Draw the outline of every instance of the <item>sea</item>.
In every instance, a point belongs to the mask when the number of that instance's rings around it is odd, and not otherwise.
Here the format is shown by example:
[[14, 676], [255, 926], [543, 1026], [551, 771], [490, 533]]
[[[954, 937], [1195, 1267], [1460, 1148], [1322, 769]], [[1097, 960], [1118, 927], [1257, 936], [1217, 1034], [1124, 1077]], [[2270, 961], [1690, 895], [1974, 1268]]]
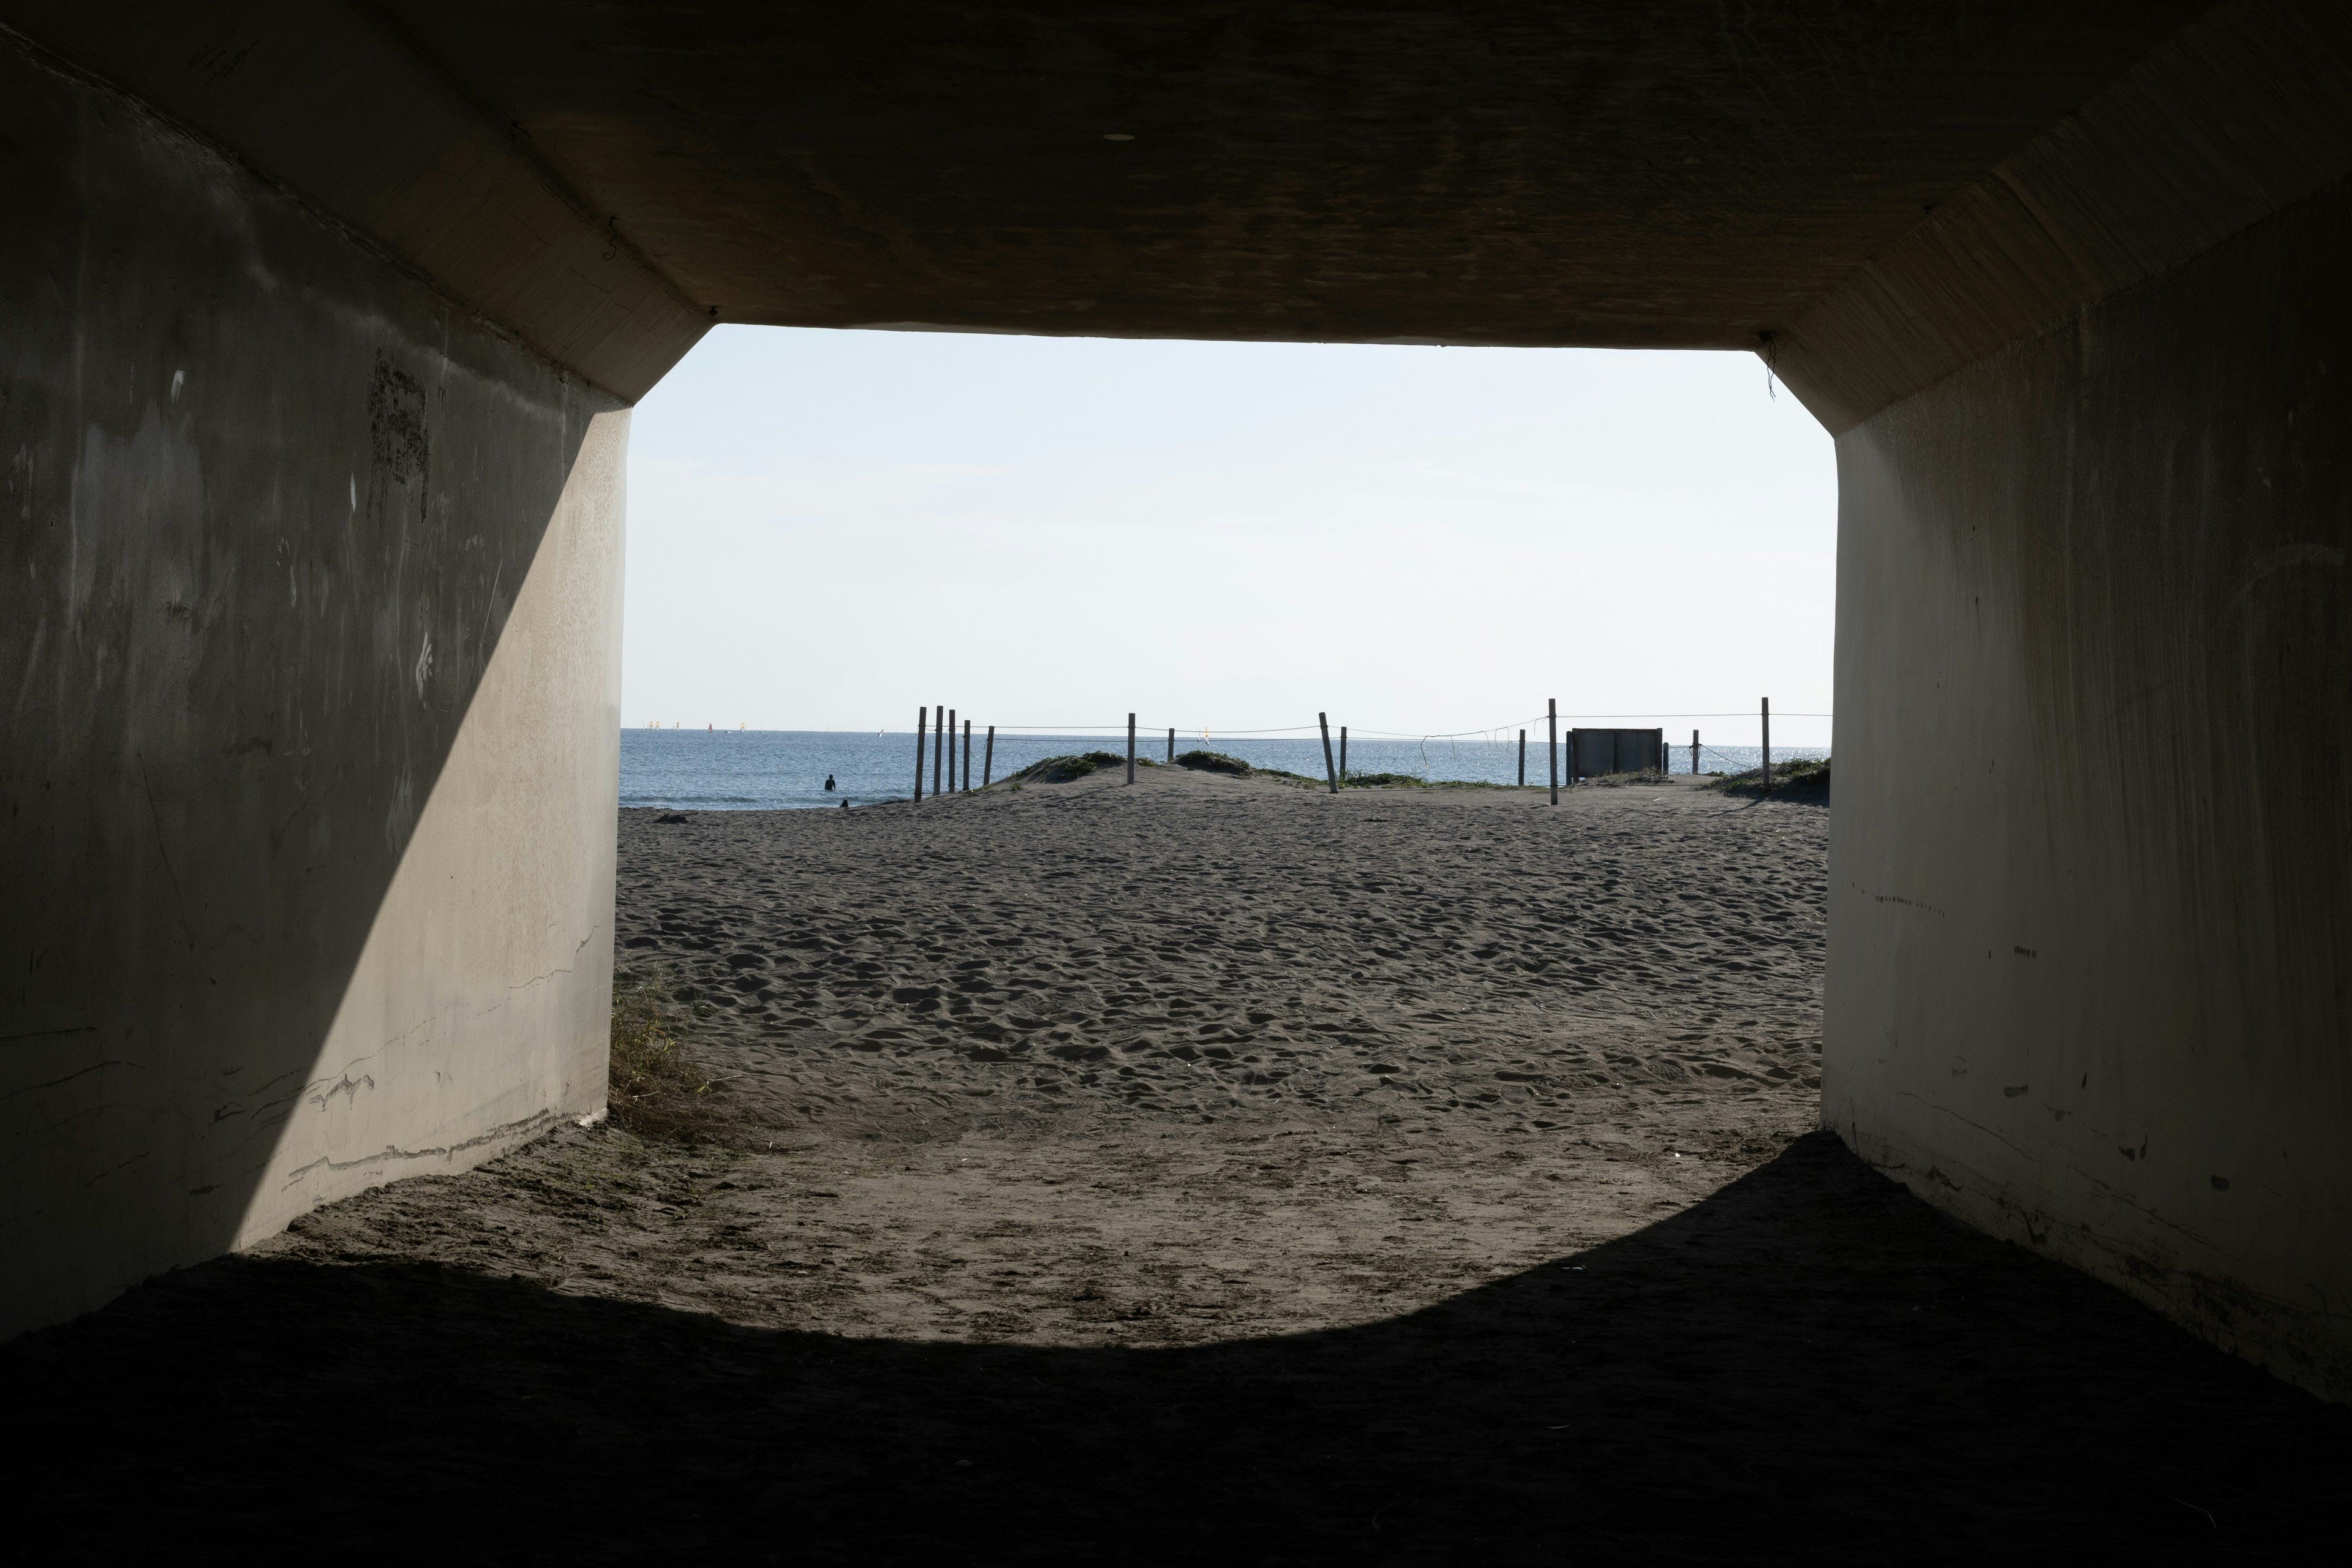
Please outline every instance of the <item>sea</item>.
[[[913, 732], [625, 729], [620, 734], [620, 805], [688, 810], [761, 810], [839, 807], [908, 799], [912, 794], [918, 742]], [[1507, 733], [1496, 740], [1349, 738], [1347, 761], [1349, 773], [1396, 773], [1436, 782], [1517, 783], [1519, 748]], [[1320, 739], [1206, 735], [1197, 731], [1176, 736], [1176, 752], [1209, 749], [1262, 766], [1320, 778], [1325, 767]], [[1124, 732], [1112, 736], [998, 734], [990, 776], [997, 779], [1048, 757], [1094, 751], [1124, 753]], [[1701, 772], [1738, 773], [1759, 765], [1759, 747], [1703, 747]], [[1138, 737], [1138, 757], [1164, 763], [1168, 748], [1166, 731]], [[1526, 758], [1530, 784], [1545, 782], [1545, 752], [1540, 740], [1531, 736]], [[981, 782], [985, 741], [975, 731], [970, 754], [973, 783]], [[1774, 747], [1775, 761], [1826, 755], [1824, 750]], [[1690, 749], [1670, 746], [1674, 772], [1691, 772]], [[923, 791], [932, 791], [932, 758], [925, 750]]]

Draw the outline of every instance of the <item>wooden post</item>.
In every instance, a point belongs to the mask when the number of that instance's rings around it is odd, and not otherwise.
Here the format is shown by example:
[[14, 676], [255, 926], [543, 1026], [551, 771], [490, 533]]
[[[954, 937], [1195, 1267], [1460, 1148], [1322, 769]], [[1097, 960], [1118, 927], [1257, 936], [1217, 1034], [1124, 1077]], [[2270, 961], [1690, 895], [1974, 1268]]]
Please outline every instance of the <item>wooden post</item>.
[[1550, 804], [1556, 806], [1559, 799], [1559, 761], [1557, 699], [1548, 700], [1548, 752], [1550, 795]]
[[971, 721], [962, 721], [962, 771], [961, 790], [967, 794], [971, 789], [969, 777], [970, 768], [970, 754], [971, 741]]
[[1523, 788], [1526, 784], [1526, 767], [1527, 731], [1523, 728], [1518, 731], [1518, 785]]
[[983, 759], [983, 790], [989, 786], [992, 773], [992, 756], [994, 724], [988, 726]]
[[1168, 730], [1167, 754], [1167, 763], [1172, 766], [1175, 762], [1175, 729], [1171, 727]]
[[929, 729], [929, 712], [928, 705], [919, 706], [918, 747], [916, 761], [913, 801], [919, 804], [923, 796], [923, 775], [926, 745]]
[[1131, 786], [1135, 780], [1136, 763], [1135, 758], [1136, 715], [1130, 711], [1128, 721], [1127, 739], [1126, 784]]
[[944, 735], [944, 746], [946, 763], [947, 793], [954, 793], [957, 785], [956, 773], [955, 744], [957, 717], [955, 710], [951, 708], [947, 710]]
[[1699, 731], [1695, 728], [1692, 734], [1691, 750], [1691, 772], [1695, 779], [1699, 774], [1700, 742]]
[[1771, 786], [1769, 740], [1769, 697], [1762, 699], [1761, 716], [1761, 784], [1764, 791], [1769, 792]]
[[941, 755], [945, 750], [944, 729], [946, 719], [946, 710], [942, 707], [934, 709], [933, 723], [935, 729], [932, 784], [934, 796], [940, 793], [940, 787], [941, 764]]
[[1348, 775], [1348, 745], [1349, 727], [1343, 724], [1340, 728], [1338, 769], [1339, 777], [1344, 783]]
[[1338, 773], [1333, 759], [1332, 748], [1327, 714], [1318, 712], [1318, 722], [1327, 767], [1327, 778], [1330, 794], [1336, 795], [1339, 788]]

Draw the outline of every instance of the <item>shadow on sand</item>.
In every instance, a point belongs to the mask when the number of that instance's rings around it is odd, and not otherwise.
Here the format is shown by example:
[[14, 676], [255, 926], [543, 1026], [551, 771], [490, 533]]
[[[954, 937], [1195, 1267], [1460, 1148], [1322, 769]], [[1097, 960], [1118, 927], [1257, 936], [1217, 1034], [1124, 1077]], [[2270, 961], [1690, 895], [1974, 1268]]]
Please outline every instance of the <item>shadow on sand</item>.
[[176, 1558], [328, 1548], [346, 1558], [410, 1547], [446, 1562], [725, 1555], [824, 1561], [1426, 1561], [1968, 1558], [1997, 1552], [2259, 1560], [2335, 1531], [2352, 1489], [2352, 1417], [2207, 1348], [2105, 1287], [1950, 1224], [1821, 1134], [1699, 1205], [1639, 1234], [1399, 1319], [1354, 1329], [1175, 1351], [1077, 1350], [864, 1341], [735, 1328], [706, 1318], [427, 1268], [313, 1266], [230, 1258], [161, 1279], [87, 1319], [0, 1348], [0, 1394], [22, 1439], [11, 1536], [112, 1557], [168, 1544]]

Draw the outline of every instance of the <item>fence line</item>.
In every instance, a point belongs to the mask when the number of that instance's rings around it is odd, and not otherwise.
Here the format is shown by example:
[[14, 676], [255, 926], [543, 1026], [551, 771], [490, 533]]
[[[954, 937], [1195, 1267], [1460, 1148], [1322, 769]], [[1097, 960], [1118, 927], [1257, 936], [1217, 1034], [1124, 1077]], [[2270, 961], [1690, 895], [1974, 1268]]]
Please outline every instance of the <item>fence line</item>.
[[[1449, 732], [1386, 730], [1355, 725], [1352, 732], [1362, 737], [1401, 740], [1441, 740], [1491, 736], [1544, 721], [1551, 715], [1540, 711], [1528, 718], [1480, 728]], [[1178, 735], [1239, 738], [1289, 735], [1314, 736], [1318, 726], [1308, 723], [1277, 728], [1246, 729], [1196, 725], [1172, 726]], [[1756, 710], [1717, 712], [1646, 713], [1557, 713], [1559, 721], [1634, 720], [1756, 719]], [[1007, 734], [1066, 735], [1122, 731], [1123, 724], [1047, 724], [1006, 722], [999, 727]], [[1834, 719], [1831, 712], [1800, 712], [1782, 710], [1780, 718]]]
[[[1447, 732], [1385, 730], [1354, 725], [1353, 733], [1363, 737], [1395, 740], [1458, 740], [1476, 737], [1492, 738], [1546, 719], [1549, 715], [1539, 712], [1526, 718], [1475, 729]], [[1245, 738], [1254, 736], [1313, 735], [1318, 726], [1303, 724], [1266, 729], [1244, 729], [1195, 725], [1169, 726], [1177, 736]], [[1733, 719], [1754, 718], [1754, 710], [1717, 712], [1648, 713], [1558, 713], [1559, 721]], [[1007, 722], [997, 727], [1008, 735], [1081, 735], [1092, 732], [1118, 732], [1122, 724], [1048, 724]], [[655, 721], [634, 727], [651, 731], [688, 729], [677, 721]], [[1833, 720], [1833, 713], [1782, 711], [1781, 718]], [[861, 729], [839, 731], [847, 734], [865, 733]], [[740, 723], [727, 733], [749, 728]], [[877, 736], [892, 732], [884, 729], [874, 731]]]
[[[1455, 766], [1460, 769], [1459, 742], [1468, 740], [1489, 748], [1508, 747], [1511, 731], [1517, 731], [1517, 779], [1525, 788], [1527, 731], [1538, 718], [1544, 723], [1549, 793], [1555, 805], [1563, 782], [1571, 786], [1584, 779], [1577, 756], [1578, 719], [1749, 718], [1748, 713], [1605, 714], [1561, 714], [1554, 699], [1536, 719], [1454, 732], [1395, 731], [1341, 725], [1338, 757], [1333, 757], [1328, 712], [1318, 713], [1316, 725], [1221, 731], [1203, 725], [1198, 731], [1204, 742], [1320, 735], [1328, 785], [1336, 794], [1347, 775], [1347, 750], [1350, 732], [1369, 739], [1419, 742], [1423, 778], [1438, 771], [1429, 751], [1430, 742], [1454, 742]], [[932, 795], [969, 792], [973, 721], [947, 706], [919, 708], [913, 800], [922, 800], [924, 762], [930, 764]], [[1688, 777], [1702, 774], [1709, 752], [1735, 771], [1743, 771], [1726, 747], [1705, 745], [1698, 729], [1692, 730], [1687, 770], [1675, 769], [1675, 752], [1683, 749], [1658, 726], [1657, 769], [1668, 776], [1684, 770]], [[1119, 725], [990, 725], [982, 788], [990, 781], [996, 732], [1084, 739], [1089, 731], [1118, 731]], [[1770, 703], [1767, 697], [1757, 710], [1761, 740], [1756, 750], [1764, 787], [1771, 787]], [[1133, 784], [1137, 763], [1138, 714], [1129, 713], [1125, 725], [1127, 783]], [[1167, 728], [1168, 762], [1176, 762], [1177, 726]], [[1832, 719], [1831, 713], [1787, 713], [1782, 718]], [[955, 752], [960, 718], [961, 731], [961, 778]], [[1561, 780], [1562, 746], [1566, 746], [1566, 780]], [[1653, 727], [1635, 726], [1635, 734]]]

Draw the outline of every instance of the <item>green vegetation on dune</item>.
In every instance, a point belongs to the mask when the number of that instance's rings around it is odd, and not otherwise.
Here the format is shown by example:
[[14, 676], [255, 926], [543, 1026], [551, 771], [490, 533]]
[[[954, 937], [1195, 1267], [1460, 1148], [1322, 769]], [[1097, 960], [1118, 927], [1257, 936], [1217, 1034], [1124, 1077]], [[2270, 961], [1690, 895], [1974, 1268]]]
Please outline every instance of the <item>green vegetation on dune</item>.
[[1049, 757], [1029, 764], [1010, 775], [1007, 782], [1062, 783], [1090, 775], [1097, 771], [1100, 765], [1094, 756], [1079, 754]]
[[[1127, 760], [1125, 756], [1106, 751], [1094, 751], [1086, 753], [1046, 758], [1029, 764], [999, 782], [1008, 784], [1023, 781], [1044, 783], [1062, 783], [1087, 776], [1106, 768], [1124, 768]], [[1139, 768], [1157, 765], [1149, 759], [1139, 756], [1135, 760]]]
[[[1238, 778], [1262, 779], [1291, 786], [1321, 790], [1328, 788], [1328, 777], [1253, 763], [1227, 753], [1198, 748], [1178, 753], [1173, 764], [1186, 770]], [[1421, 774], [1398, 772], [1351, 772], [1339, 780], [1341, 789], [1448, 789], [1504, 790], [1544, 787], [1539, 784], [1525, 786], [1478, 780], [1432, 779]], [[1120, 754], [1098, 751], [1077, 755], [1049, 758], [1030, 764], [1001, 782], [1011, 785], [1022, 782], [1057, 783], [1083, 777], [1101, 769], [1122, 767], [1126, 759]], [[1138, 766], [1164, 765], [1139, 756]], [[1634, 775], [1621, 775], [1608, 782], [1635, 782]], [[1639, 775], [1641, 782], [1656, 782], [1659, 774]]]
[[[1240, 777], [1260, 777], [1295, 785], [1320, 789], [1328, 788], [1328, 778], [1250, 763], [1228, 754], [1198, 749], [1179, 754], [1175, 762], [1179, 767]], [[1432, 780], [1418, 774], [1391, 772], [1371, 773], [1351, 772], [1339, 780], [1342, 788], [1394, 788], [1503, 789], [1520, 787], [1478, 781]]]
[[1196, 749], [1180, 754], [1176, 759], [1176, 765], [1189, 770], [1212, 773], [1231, 776], [1265, 778], [1293, 784], [1321, 787], [1325, 781], [1285, 770], [1249, 763], [1228, 754]]
[[1777, 763], [1772, 765], [1770, 791], [1765, 791], [1760, 768], [1713, 780], [1700, 787], [1740, 795], [1787, 795], [1816, 799], [1826, 799], [1831, 786], [1831, 760], [1827, 758], [1806, 758]]
[[1176, 765], [1190, 770], [1215, 773], [1242, 777], [1250, 776], [1255, 771], [1251, 765], [1237, 758], [1223, 753], [1196, 749], [1181, 753], [1176, 759]]
[[1060, 783], [1088, 775], [1097, 771], [1097, 763], [1089, 756], [1069, 755], [1045, 758], [1029, 764], [1012, 774], [1004, 782], [1030, 781], [1043, 783]]

